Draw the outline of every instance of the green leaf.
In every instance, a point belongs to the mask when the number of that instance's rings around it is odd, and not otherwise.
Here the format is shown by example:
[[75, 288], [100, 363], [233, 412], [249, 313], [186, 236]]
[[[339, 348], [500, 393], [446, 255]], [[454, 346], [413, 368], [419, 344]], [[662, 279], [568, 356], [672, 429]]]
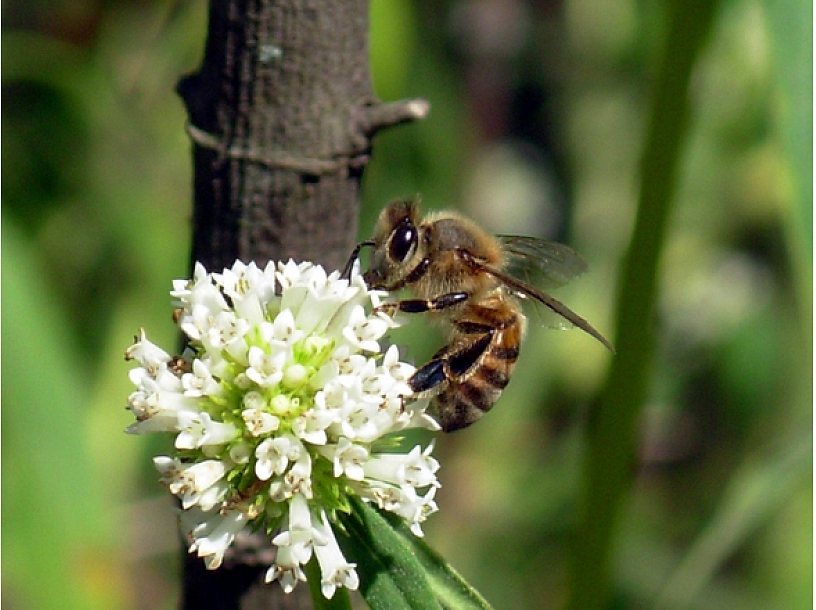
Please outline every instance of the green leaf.
[[409, 547], [412, 553], [421, 565], [437, 599], [443, 608], [476, 608], [486, 610], [491, 608], [488, 602], [470, 585], [435, 551], [421, 538], [414, 535], [404, 521], [396, 515], [388, 512], [379, 516], [387, 521]]
[[471, 608], [486, 609], [490, 608], [486, 601], [471, 587], [435, 552], [423, 541], [412, 534], [402, 520], [395, 516], [382, 514], [358, 499], [353, 499], [351, 515], [340, 514], [340, 519], [344, 529], [335, 533], [347, 559], [356, 563], [361, 582], [361, 592], [371, 608], [384, 610], [406, 608], [438, 609], [449, 608], [464, 609]]

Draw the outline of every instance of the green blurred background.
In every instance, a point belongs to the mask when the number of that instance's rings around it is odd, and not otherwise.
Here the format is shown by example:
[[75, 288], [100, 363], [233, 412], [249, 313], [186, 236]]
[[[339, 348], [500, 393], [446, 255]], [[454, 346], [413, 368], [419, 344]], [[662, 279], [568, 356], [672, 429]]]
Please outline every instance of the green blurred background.
[[[141, 325], [162, 346], [175, 345], [168, 295], [171, 279], [186, 276], [191, 192], [190, 146], [184, 132], [185, 113], [173, 89], [178, 77], [198, 67], [206, 28], [205, 2], [53, 0], [3, 2], [2, 74], [3, 502], [2, 602], [9, 608], [175, 608], [179, 554], [169, 502], [149, 462], [163, 442], [121, 433], [131, 420], [124, 407], [130, 389], [123, 353]], [[719, 3], [711, 36], [691, 77], [692, 110], [660, 272], [656, 326], [658, 332], [647, 401], [640, 416], [635, 487], [625, 497], [611, 546], [613, 608], [793, 609], [812, 608], [812, 4], [796, 0], [733, 0]], [[426, 208], [457, 207], [496, 232], [534, 234], [570, 243], [589, 261], [590, 272], [556, 294], [608, 336], [615, 328], [616, 281], [634, 221], [650, 92], [668, 27], [665, 3], [653, 1], [373, 0], [371, 43], [375, 90], [383, 100], [422, 96], [432, 103], [431, 116], [421, 124], [396, 128], [380, 135], [365, 180], [361, 234], [369, 233], [378, 209], [392, 197], [422, 193]], [[498, 608], [562, 608], [568, 597], [584, 439], [590, 406], [600, 390], [612, 357], [583, 333], [538, 329], [534, 318], [513, 382], [489, 417], [467, 431], [436, 440], [443, 487], [437, 497], [441, 510], [426, 524], [427, 540]], [[439, 346], [433, 335], [408, 347], [417, 361]]]

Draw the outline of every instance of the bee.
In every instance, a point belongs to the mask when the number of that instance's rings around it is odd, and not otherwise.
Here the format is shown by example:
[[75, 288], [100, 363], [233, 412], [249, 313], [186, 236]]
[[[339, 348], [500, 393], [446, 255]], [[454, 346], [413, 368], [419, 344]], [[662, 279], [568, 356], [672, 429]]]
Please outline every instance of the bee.
[[443, 212], [421, 217], [417, 200], [398, 200], [391, 203], [381, 212], [372, 238], [357, 244], [343, 272], [347, 278], [363, 247], [373, 248], [368, 270], [362, 276], [370, 287], [392, 291], [407, 288], [417, 297], [384, 303], [379, 308], [389, 313], [426, 313], [440, 322], [446, 334], [446, 343], [427, 363], [419, 367], [409, 379], [409, 385], [416, 394], [433, 397], [431, 410], [444, 431], [450, 432], [470, 426], [492, 408], [508, 383], [516, 363], [526, 326], [519, 299], [530, 299], [541, 304], [565, 326], [577, 326], [614, 352], [613, 345], [584, 319], [559, 301], [518, 278], [521, 273], [534, 272], [553, 287], [562, 285], [587, 269], [583, 259], [568, 246], [531, 237], [491, 235], [469, 219], [451, 212]]

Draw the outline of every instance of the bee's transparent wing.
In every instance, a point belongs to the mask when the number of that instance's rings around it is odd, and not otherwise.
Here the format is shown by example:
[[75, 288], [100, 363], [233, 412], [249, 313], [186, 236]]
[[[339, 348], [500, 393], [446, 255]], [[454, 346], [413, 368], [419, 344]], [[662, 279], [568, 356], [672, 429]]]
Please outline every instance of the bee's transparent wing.
[[506, 287], [524, 306], [525, 315], [528, 317], [529, 322], [535, 327], [556, 330], [568, 330], [575, 328], [575, 324], [571, 322], [553, 310], [544, 306], [536, 299], [530, 298], [528, 294], [517, 290], [513, 291]]
[[484, 268], [504, 283], [504, 287], [523, 300], [536, 303], [542, 306], [536, 308], [536, 314], [541, 324], [546, 327], [563, 329], [577, 327], [595, 338], [614, 353], [614, 349], [607, 339], [603, 336], [583, 318], [556, 299], [541, 290], [560, 287], [586, 271], [587, 266], [585, 262], [576, 252], [566, 245], [537, 238], [520, 236], [499, 236], [507, 257], [506, 267], [502, 270]]
[[530, 285], [547, 291], [564, 285], [587, 270], [587, 265], [581, 256], [571, 248], [563, 244], [529, 236], [501, 235], [499, 239], [507, 258], [506, 273]]

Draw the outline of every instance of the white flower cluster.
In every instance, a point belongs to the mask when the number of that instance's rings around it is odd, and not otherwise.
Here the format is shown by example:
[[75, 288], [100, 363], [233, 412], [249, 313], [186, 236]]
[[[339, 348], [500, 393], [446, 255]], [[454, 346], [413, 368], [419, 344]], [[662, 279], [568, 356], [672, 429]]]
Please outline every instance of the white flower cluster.
[[348, 511], [350, 493], [405, 518], [416, 535], [422, 535], [421, 524], [435, 509], [438, 462], [418, 446], [406, 454], [387, 452], [396, 446], [392, 433], [417, 426], [437, 430], [438, 424], [424, 412], [427, 401], [412, 402], [408, 379], [415, 368], [400, 361], [395, 345], [381, 355], [379, 341], [396, 322], [377, 308], [383, 293], [369, 290], [356, 270], [348, 281], [313, 264], [289, 262], [259, 266], [238, 262], [221, 273], [209, 274], [197, 264], [192, 281], [176, 280], [171, 295], [178, 300], [176, 318], [190, 345], [182, 356], [173, 357], [147, 339], [144, 330], [125, 356], [141, 365], [129, 373], [137, 389], [130, 395], [128, 407], [138, 420], [126, 430], [134, 434], [168, 432], [175, 435], [175, 455], [154, 458], [165, 487], [181, 500], [181, 523], [190, 543], [190, 551], [203, 558], [208, 568], [217, 569], [236, 535], [246, 527], [262, 527], [271, 535], [277, 558], [266, 574], [267, 582], [279, 580], [286, 593], [306, 578], [302, 567], [315, 554], [321, 570], [323, 595], [330, 599], [339, 585], [354, 590], [360, 582], [354, 565], [345, 559], [332, 529], [337, 511]]

